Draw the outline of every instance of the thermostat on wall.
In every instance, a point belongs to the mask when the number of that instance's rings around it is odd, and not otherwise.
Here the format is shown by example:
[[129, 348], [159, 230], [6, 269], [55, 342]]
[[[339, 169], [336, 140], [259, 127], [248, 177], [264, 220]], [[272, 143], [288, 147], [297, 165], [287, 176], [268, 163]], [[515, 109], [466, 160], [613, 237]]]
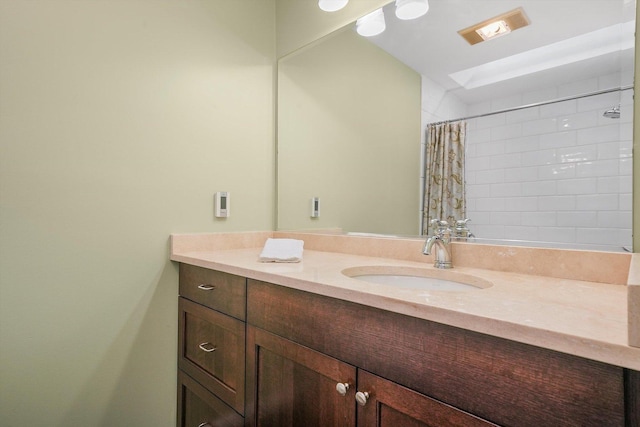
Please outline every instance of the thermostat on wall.
[[320, 216], [320, 212], [319, 197], [314, 197], [312, 198], [311, 199], [311, 204], [310, 209], [311, 207], [310, 217], [313, 218], [317, 218]]
[[230, 192], [215, 192], [215, 217], [221, 218], [230, 217]]

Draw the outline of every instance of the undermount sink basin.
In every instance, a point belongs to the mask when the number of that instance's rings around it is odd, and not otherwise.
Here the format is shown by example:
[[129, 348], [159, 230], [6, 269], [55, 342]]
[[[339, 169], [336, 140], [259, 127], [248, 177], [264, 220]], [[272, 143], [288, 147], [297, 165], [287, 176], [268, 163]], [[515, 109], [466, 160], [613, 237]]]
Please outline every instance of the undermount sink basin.
[[354, 279], [401, 288], [424, 290], [451, 291], [465, 291], [478, 290], [490, 287], [492, 283], [486, 280], [470, 275], [450, 270], [437, 270], [408, 267], [382, 266], [366, 266], [364, 267], [358, 267], [348, 268], [342, 271], [343, 274]]

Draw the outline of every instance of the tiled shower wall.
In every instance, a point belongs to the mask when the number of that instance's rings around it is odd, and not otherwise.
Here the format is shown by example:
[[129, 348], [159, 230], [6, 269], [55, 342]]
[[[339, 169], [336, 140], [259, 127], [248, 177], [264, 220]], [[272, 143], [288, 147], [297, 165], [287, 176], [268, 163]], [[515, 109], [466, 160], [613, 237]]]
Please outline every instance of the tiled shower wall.
[[[526, 240], [584, 245], [585, 248], [620, 250], [631, 245], [632, 203], [631, 199], [633, 90], [625, 90], [506, 112], [468, 120], [466, 159], [467, 215], [471, 220], [470, 226], [476, 236], [491, 239]], [[603, 111], [621, 104], [621, 117], [617, 119], [603, 118]], [[585, 89], [599, 90], [597, 78], [589, 88], [589, 82], [584, 82]], [[469, 106], [469, 114], [476, 114], [483, 106]]]

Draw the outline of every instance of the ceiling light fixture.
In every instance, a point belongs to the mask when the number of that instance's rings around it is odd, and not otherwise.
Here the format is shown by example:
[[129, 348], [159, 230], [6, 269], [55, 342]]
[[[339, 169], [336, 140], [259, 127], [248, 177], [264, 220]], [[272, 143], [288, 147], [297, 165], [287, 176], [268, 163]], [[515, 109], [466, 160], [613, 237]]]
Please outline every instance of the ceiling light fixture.
[[396, 0], [395, 4], [396, 8], [395, 13], [398, 18], [402, 20], [408, 20], [417, 18], [426, 14], [429, 8], [428, 0]]
[[507, 34], [530, 24], [529, 20], [522, 8], [517, 8], [464, 29], [457, 32], [472, 45], [495, 38], [499, 36]]
[[499, 20], [491, 23], [475, 31], [481, 36], [483, 40], [487, 41], [487, 40], [507, 34], [511, 32], [511, 30], [507, 23], [503, 20]]
[[380, 8], [360, 18], [356, 22], [356, 30], [359, 35], [367, 37], [371, 37], [379, 34], [383, 32], [386, 28], [386, 24], [384, 14], [382, 8]]
[[318, 5], [321, 10], [328, 12], [334, 12], [339, 10], [345, 7], [349, 0], [318, 0]]

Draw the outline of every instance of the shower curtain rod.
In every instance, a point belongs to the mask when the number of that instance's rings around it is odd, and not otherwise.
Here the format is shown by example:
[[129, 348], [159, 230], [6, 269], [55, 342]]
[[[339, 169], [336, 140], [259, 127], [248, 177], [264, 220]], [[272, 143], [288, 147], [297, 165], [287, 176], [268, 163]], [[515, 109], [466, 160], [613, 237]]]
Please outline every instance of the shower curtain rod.
[[428, 123], [426, 127], [447, 123], [483, 117], [498, 114], [515, 111], [523, 109], [546, 105], [566, 101], [604, 94], [619, 91], [623, 91], [633, 89], [633, 85], [618, 87], [584, 94], [575, 96], [560, 98], [548, 101], [544, 101], [506, 109], [496, 111], [482, 114], [475, 115], [454, 119], [445, 120], [436, 122]]

